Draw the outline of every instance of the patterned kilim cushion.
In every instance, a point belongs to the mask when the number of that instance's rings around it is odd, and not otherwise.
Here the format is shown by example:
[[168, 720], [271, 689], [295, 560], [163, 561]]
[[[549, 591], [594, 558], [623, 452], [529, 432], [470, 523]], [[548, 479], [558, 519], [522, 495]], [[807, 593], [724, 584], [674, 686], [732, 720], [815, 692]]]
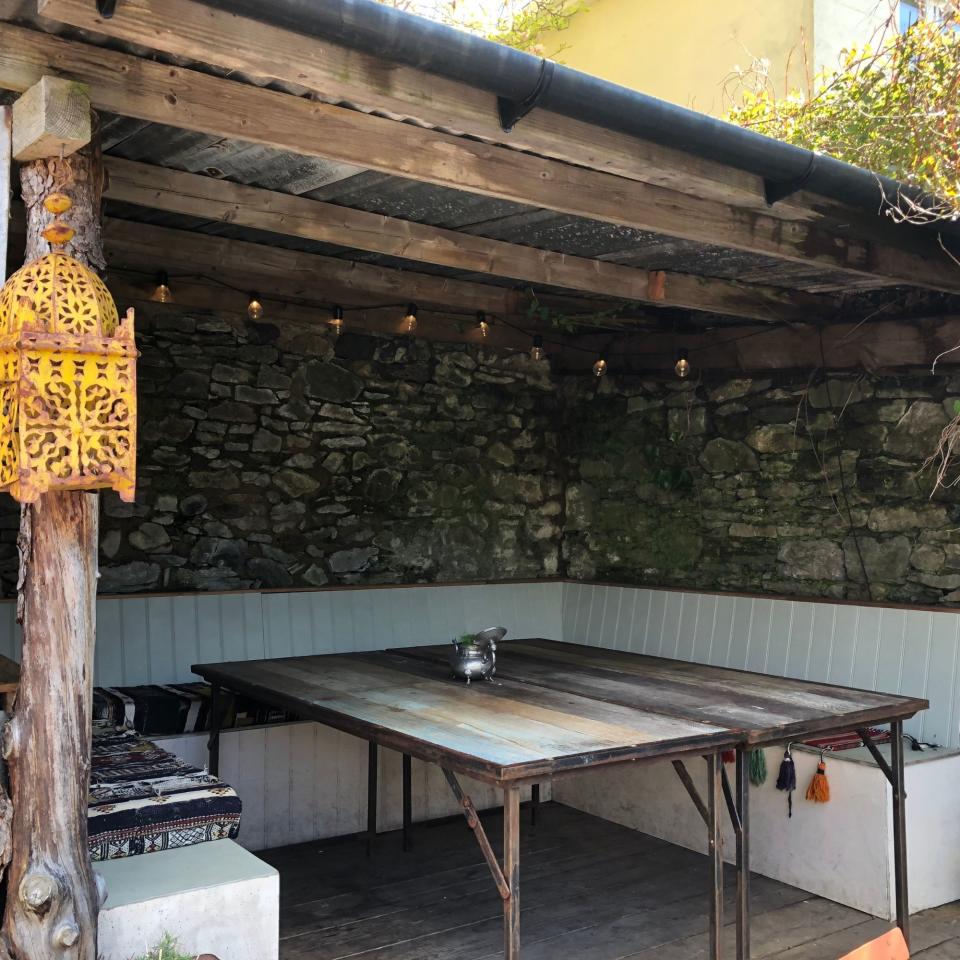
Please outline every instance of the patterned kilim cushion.
[[88, 824], [89, 847], [93, 861], [105, 860], [170, 849], [211, 840], [237, 837], [241, 815], [241, 802], [234, 789], [214, 777], [190, 765], [133, 732], [111, 728], [94, 729]]

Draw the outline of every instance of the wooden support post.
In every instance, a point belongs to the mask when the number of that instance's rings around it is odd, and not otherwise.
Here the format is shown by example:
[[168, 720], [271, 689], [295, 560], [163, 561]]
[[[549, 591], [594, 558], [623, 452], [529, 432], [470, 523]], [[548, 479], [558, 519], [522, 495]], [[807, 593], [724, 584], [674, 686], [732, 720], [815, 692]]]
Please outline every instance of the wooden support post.
[[520, 788], [515, 785], [504, 786], [504, 812], [503, 873], [509, 888], [509, 897], [504, 900], [504, 960], [520, 960], [520, 911], [519, 882], [520, 858]]
[[24, 93], [13, 105], [13, 157], [21, 163], [53, 157], [67, 157], [91, 142], [91, 115], [88, 89], [83, 83], [49, 76], [44, 76]]
[[11, 186], [11, 119], [12, 111], [9, 106], [0, 106], [0, 282], [4, 282], [6, 278], [6, 269], [8, 254], [8, 245], [10, 214]]
[[[14, 718], [5, 728], [3, 744], [9, 767], [13, 807], [10, 866], [3, 932], [4, 945], [15, 960], [97, 960], [97, 918], [100, 900], [87, 845], [87, 808], [89, 787], [98, 537], [98, 495], [84, 492], [57, 491], [44, 493], [36, 503], [23, 507], [18, 545], [20, 553], [19, 603], [23, 626], [22, 671]], [[44, 198], [56, 191], [74, 200], [70, 220], [77, 233], [66, 252], [95, 270], [103, 265], [100, 237], [100, 214], [103, 170], [98, 145], [94, 142], [73, 155], [34, 160], [21, 170], [21, 190], [27, 212], [26, 261], [48, 253], [50, 248], [41, 233], [53, 216], [42, 207]]]

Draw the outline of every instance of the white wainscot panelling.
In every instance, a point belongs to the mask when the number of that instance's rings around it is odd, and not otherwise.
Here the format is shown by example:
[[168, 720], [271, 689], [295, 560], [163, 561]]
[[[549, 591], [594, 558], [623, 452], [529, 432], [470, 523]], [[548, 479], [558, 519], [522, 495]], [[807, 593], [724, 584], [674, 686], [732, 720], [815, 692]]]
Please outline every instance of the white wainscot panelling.
[[919, 739], [950, 747], [960, 747], [960, 614], [953, 611], [936, 611], [795, 600], [702, 594], [641, 588], [566, 583], [563, 598], [563, 640], [697, 662], [926, 698], [931, 708], [906, 723], [905, 730]]
[[[360, 832], [366, 829], [368, 749], [367, 742], [316, 723], [295, 723], [226, 731], [221, 736], [220, 775], [237, 790], [244, 806], [238, 843], [253, 851], [299, 842]], [[412, 766], [413, 820], [422, 821], [456, 814], [461, 811], [439, 767], [414, 760]], [[401, 754], [385, 749], [380, 750], [378, 824], [381, 831], [399, 829], [402, 824]], [[165, 749], [200, 767], [207, 761], [206, 735], [153, 738]], [[460, 781], [480, 810], [501, 805], [499, 790], [464, 777]], [[546, 802], [551, 796], [549, 784], [544, 784], [541, 797]], [[523, 798], [529, 799], [529, 788], [524, 789]]]

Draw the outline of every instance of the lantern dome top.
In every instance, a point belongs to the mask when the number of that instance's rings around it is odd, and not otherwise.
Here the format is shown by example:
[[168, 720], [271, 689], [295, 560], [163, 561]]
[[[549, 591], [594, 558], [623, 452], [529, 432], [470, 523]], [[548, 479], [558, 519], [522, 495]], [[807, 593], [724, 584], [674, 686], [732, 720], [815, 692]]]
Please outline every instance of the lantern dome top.
[[57, 249], [28, 263], [11, 275], [0, 292], [0, 335], [18, 334], [24, 331], [39, 332], [56, 335], [112, 337], [117, 333], [119, 318], [115, 302], [103, 281], [91, 270], [75, 259]]

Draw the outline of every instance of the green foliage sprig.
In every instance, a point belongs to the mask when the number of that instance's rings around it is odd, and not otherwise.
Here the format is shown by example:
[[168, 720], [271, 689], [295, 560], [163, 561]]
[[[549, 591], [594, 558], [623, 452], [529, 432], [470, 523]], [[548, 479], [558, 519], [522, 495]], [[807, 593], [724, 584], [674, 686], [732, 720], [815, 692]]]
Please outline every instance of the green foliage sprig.
[[838, 68], [822, 73], [814, 83], [814, 94], [807, 96], [797, 90], [779, 99], [766, 83], [744, 84], [736, 94], [737, 102], [726, 119], [770, 136], [829, 155], [920, 188], [942, 201], [926, 211], [902, 197], [887, 198], [893, 219], [925, 220], [960, 218], [960, 29], [960, 2], [951, 0], [939, 20], [920, 20], [904, 32], [886, 35], [873, 50], [869, 45], [844, 50]]
[[[426, 17], [526, 52], [542, 55], [540, 40], [545, 33], [559, 32], [568, 28], [573, 17], [587, 10], [589, 5], [579, 0], [531, 0], [516, 10], [514, 4], [499, 3], [495, 13], [482, 16], [483, 4], [461, 0], [378, 0], [389, 6]], [[494, 7], [495, 3], [489, 2], [485, 6]]]
[[165, 934], [159, 943], [145, 954], [135, 959], [138, 960], [196, 960], [197, 955], [195, 953], [185, 954], [180, 949], [177, 940], [169, 934]]

